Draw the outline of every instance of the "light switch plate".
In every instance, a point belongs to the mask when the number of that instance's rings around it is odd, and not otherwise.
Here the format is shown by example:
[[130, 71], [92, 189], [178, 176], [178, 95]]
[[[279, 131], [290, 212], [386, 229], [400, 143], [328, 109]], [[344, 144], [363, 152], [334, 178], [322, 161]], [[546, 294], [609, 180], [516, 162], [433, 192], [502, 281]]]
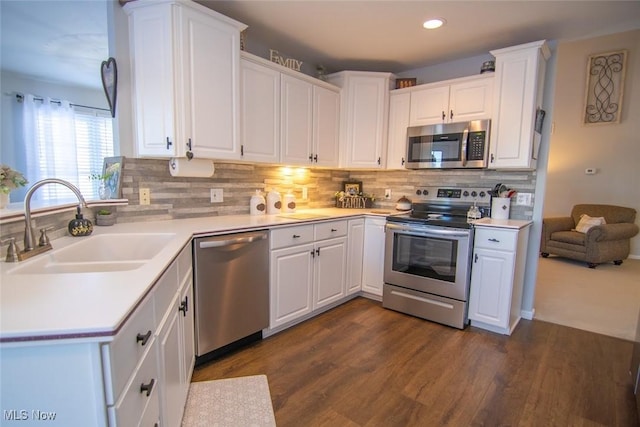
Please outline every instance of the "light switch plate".
[[223, 202], [223, 189], [211, 189], [211, 203], [219, 203]]

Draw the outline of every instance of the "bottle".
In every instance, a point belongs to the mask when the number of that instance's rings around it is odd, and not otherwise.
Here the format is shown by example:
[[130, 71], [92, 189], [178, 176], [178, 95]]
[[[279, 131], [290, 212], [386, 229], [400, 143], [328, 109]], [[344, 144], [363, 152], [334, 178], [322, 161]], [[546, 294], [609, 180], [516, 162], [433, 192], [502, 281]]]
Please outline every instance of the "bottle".
[[75, 219], [71, 220], [68, 225], [68, 229], [69, 233], [73, 236], [87, 236], [91, 234], [93, 230], [93, 226], [91, 221], [84, 218], [81, 212], [81, 208], [77, 206], [77, 211]]
[[259, 189], [251, 196], [250, 203], [250, 215], [264, 215], [266, 212], [266, 202], [264, 197]]
[[284, 211], [288, 213], [294, 213], [296, 209], [296, 200], [294, 195], [289, 191], [284, 197]]
[[266, 214], [280, 214], [282, 205], [280, 193], [275, 190], [276, 189], [271, 189], [267, 195], [267, 207]]

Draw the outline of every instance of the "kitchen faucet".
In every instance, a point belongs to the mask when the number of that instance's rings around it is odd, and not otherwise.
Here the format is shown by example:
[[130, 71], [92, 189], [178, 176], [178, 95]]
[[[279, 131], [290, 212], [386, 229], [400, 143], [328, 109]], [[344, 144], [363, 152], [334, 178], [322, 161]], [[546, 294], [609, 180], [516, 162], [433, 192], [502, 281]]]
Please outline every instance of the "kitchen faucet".
[[[32, 194], [40, 187], [46, 184], [60, 184], [67, 187], [75, 194], [79, 201], [78, 210], [80, 210], [83, 206], [88, 207], [85, 200], [77, 187], [65, 180], [54, 178], [47, 178], [34, 183], [27, 192], [25, 198], [25, 222], [24, 245], [24, 249], [23, 254], [34, 250], [35, 244], [35, 240], [33, 234], [33, 230], [31, 226], [31, 210], [30, 206]], [[51, 249], [50, 245], [47, 246], [45, 250]]]

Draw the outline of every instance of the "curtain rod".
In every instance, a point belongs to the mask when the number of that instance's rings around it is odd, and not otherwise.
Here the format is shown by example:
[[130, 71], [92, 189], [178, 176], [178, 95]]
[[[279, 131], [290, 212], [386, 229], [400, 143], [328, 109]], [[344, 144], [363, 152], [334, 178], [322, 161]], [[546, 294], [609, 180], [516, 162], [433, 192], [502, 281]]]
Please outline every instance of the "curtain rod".
[[[110, 112], [110, 111], [111, 110], [98, 107], [88, 106], [86, 105], [70, 103], [70, 106], [77, 107], [87, 108], [97, 110], [105, 111]], [[20, 103], [24, 101], [24, 94], [18, 93], [14, 94]], [[34, 100], [43, 102], [44, 98], [36, 96], [34, 96]], [[61, 101], [59, 100], [53, 100], [53, 98], [50, 102], [60, 105], [61, 105]]]

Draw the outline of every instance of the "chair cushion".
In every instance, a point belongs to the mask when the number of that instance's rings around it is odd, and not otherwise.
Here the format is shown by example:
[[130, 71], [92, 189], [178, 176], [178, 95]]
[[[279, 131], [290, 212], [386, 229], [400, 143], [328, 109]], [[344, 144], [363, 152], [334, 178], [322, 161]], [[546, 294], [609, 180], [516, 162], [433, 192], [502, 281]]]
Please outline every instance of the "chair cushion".
[[568, 243], [573, 245], [577, 245], [584, 246], [585, 244], [585, 234], [580, 232], [574, 231], [559, 231], [551, 234], [550, 240], [564, 243]]
[[586, 214], [582, 214], [578, 223], [575, 230], [581, 233], [586, 233], [591, 227], [606, 224], [604, 217], [592, 217]]

